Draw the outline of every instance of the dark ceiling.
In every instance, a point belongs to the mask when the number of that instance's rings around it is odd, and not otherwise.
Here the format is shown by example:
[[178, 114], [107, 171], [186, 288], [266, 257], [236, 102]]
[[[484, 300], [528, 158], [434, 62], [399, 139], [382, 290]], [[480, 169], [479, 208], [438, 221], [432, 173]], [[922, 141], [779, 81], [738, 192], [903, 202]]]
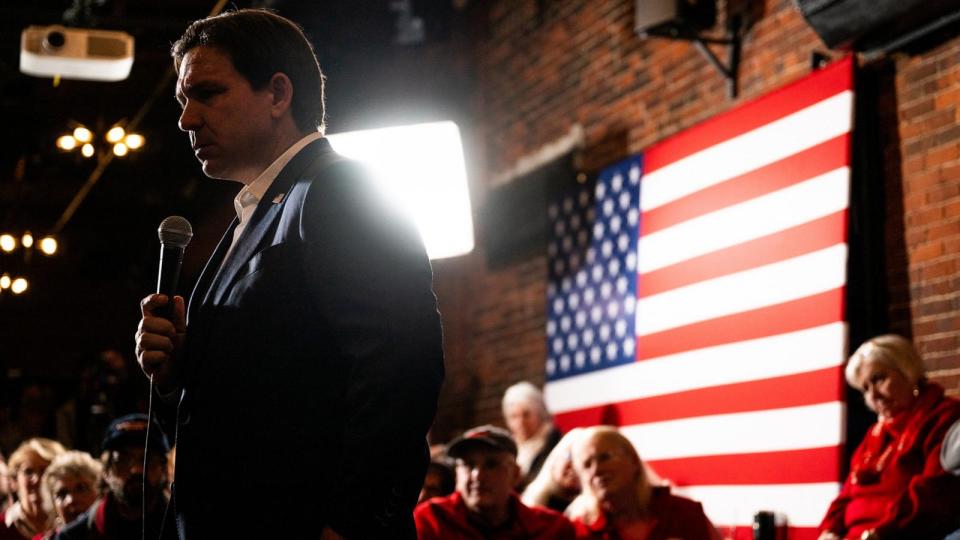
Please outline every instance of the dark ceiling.
[[[29, 276], [31, 288], [19, 297], [0, 291], [0, 363], [27, 372], [66, 374], [102, 348], [114, 345], [130, 356], [138, 311], [137, 301], [155, 286], [158, 246], [155, 227], [169, 214], [183, 214], [195, 225], [195, 240], [188, 250], [184, 282], [186, 291], [232, 215], [231, 200], [239, 185], [204, 178], [184, 136], [176, 127], [178, 113], [171, 83], [160, 85], [170, 67], [168, 48], [190, 21], [208, 15], [215, 0], [37, 0], [0, 4], [0, 109], [4, 125], [0, 157], [0, 232], [51, 232], [94, 171], [97, 160], [58, 151], [53, 143], [77, 121], [101, 134], [116, 122], [130, 122], [142, 108], [146, 111], [138, 130], [147, 139], [145, 148], [111, 163], [58, 233], [62, 249], [54, 258], [18, 251], [0, 255], [0, 273]], [[268, 7], [300, 23], [313, 43], [328, 79], [327, 106], [330, 132], [446, 118], [468, 123], [471, 81], [468, 59], [462, 57], [467, 2], [412, 0], [277, 0], [230, 3], [234, 7]], [[129, 78], [119, 82], [98, 82], [31, 77], [19, 73], [20, 32], [28, 26], [53, 24], [127, 31], [136, 39], [135, 61]], [[426, 30], [422, 40], [398, 44], [407, 16], [420, 17]], [[154, 92], [160, 97], [145, 108]]]

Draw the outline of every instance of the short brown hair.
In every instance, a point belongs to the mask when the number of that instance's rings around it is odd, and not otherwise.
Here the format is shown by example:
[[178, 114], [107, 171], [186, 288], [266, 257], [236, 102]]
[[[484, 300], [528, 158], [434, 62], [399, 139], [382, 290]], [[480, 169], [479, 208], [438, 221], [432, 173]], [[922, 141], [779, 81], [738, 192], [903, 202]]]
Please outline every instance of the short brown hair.
[[291, 110], [297, 126], [302, 132], [325, 131], [324, 78], [311, 43], [297, 24], [273, 12], [262, 9], [240, 9], [193, 22], [172, 46], [171, 53], [178, 74], [183, 57], [192, 49], [199, 46], [213, 47], [225, 53], [230, 57], [235, 69], [257, 90], [263, 89], [275, 73], [284, 73], [292, 81], [293, 91]]

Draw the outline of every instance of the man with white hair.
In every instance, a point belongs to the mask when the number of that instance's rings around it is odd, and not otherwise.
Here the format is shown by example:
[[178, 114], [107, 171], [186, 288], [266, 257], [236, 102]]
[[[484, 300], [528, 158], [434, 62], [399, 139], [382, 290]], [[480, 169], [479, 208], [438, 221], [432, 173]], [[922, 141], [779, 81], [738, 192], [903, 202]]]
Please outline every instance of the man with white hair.
[[521, 476], [517, 487], [521, 490], [535, 478], [549, 453], [561, 438], [561, 432], [552, 424], [552, 417], [548, 411], [542, 393], [539, 388], [526, 381], [522, 381], [509, 387], [504, 394], [502, 404], [504, 419], [518, 447], [517, 462], [520, 468]]

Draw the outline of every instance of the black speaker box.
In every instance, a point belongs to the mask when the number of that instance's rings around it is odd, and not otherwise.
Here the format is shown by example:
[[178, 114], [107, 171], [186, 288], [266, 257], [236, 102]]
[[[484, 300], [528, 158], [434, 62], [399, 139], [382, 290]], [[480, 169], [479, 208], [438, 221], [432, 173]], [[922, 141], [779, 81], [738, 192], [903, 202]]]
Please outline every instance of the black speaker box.
[[960, 14], [960, 1], [956, 0], [794, 0], [800, 12], [829, 48], [864, 52], [893, 49], [957, 19]]

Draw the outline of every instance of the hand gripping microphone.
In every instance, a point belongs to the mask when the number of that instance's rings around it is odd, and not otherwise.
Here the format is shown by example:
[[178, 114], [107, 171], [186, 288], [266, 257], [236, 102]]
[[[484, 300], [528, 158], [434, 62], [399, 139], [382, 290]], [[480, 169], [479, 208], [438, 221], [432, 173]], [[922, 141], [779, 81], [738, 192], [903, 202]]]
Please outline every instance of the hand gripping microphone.
[[161, 315], [169, 319], [172, 317], [173, 297], [176, 293], [185, 248], [192, 238], [193, 233], [191, 225], [186, 219], [180, 216], [169, 216], [162, 221], [158, 229], [158, 234], [161, 245], [161, 249], [157, 287], [157, 293], [167, 295], [170, 301], [159, 310]]

